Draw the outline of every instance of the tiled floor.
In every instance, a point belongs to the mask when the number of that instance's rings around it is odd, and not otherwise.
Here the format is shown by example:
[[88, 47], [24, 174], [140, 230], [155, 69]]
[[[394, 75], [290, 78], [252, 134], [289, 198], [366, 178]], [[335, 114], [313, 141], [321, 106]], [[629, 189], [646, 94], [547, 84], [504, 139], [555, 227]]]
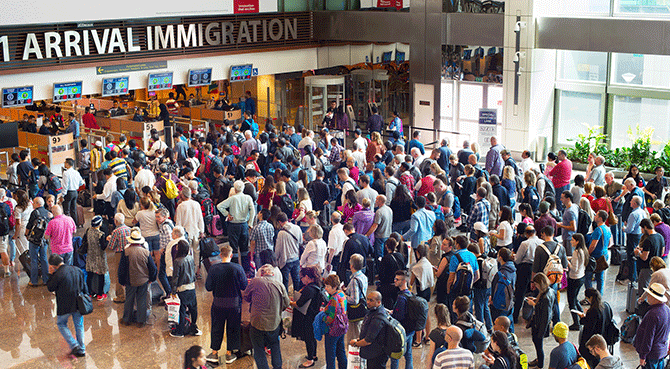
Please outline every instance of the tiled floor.
[[[153, 325], [143, 328], [119, 326], [118, 320], [123, 310], [122, 304], [116, 304], [111, 301], [112, 296], [104, 302], [94, 302], [94, 312], [84, 319], [86, 333], [87, 357], [77, 359], [66, 356], [69, 351], [55, 324], [55, 297], [43, 287], [33, 288], [27, 286], [28, 280], [24, 272], [17, 277], [15, 273], [9, 278], [0, 279], [0, 367], [5, 368], [161, 368], [182, 368], [183, 352], [192, 345], [198, 344], [208, 348], [210, 341], [210, 320], [209, 309], [212, 299], [211, 294], [206, 292], [203, 280], [197, 283], [199, 314], [198, 324], [204, 334], [199, 337], [175, 338], [169, 336], [166, 323], [167, 314], [163, 307], [154, 307], [152, 320]], [[618, 267], [611, 267], [606, 276], [605, 298], [613, 308], [617, 322], [621, 322], [627, 316], [625, 309], [626, 287], [613, 283]], [[297, 369], [305, 354], [304, 343], [288, 338], [281, 341], [285, 369]], [[616, 353], [624, 359], [627, 368], [635, 368], [639, 362], [631, 344], [616, 344]], [[530, 336], [530, 331], [520, 326], [516, 330], [522, 346], [531, 361], [536, 357]], [[414, 350], [414, 368], [425, 369], [428, 365], [428, 345]], [[230, 364], [232, 369], [250, 369], [254, 367], [253, 358], [247, 357]], [[325, 368], [325, 357], [323, 343], [318, 344], [318, 359], [315, 369]], [[571, 320], [563, 292], [561, 302], [562, 319], [570, 324]], [[546, 369], [550, 350], [557, 345], [550, 337], [545, 340]], [[572, 342], [578, 342], [578, 332], [571, 332], [569, 337]]]

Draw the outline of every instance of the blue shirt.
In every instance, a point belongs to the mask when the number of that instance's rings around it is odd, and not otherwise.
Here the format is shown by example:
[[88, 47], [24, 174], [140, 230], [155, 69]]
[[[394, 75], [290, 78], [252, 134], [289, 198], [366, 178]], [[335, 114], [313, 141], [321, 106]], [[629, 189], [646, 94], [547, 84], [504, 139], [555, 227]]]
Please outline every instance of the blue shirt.
[[630, 234], [641, 234], [641, 230], [640, 225], [641, 220], [645, 218], [645, 213], [641, 206], [631, 212], [627, 219], [626, 228], [625, 226], [624, 232]]
[[[612, 235], [610, 228], [604, 225], [603, 226], [599, 226], [592, 232], [591, 237], [591, 241], [598, 240], [594, 251], [589, 255], [597, 259], [607, 253], [607, 245], [609, 245], [610, 239]], [[591, 245], [589, 244], [587, 247]]]
[[413, 139], [409, 141], [407, 149], [407, 153], [410, 154], [411, 154], [411, 149], [415, 147], [419, 148], [420, 151], [422, 155], [425, 155], [425, 151], [424, 146], [421, 142], [415, 139]]
[[404, 234], [403, 239], [411, 241], [411, 247], [415, 249], [423, 242], [428, 241], [433, 235], [433, 224], [435, 223], [436, 219], [435, 213], [424, 208], [413, 213], [410, 220], [410, 230]]
[[68, 127], [67, 131], [73, 133], [73, 137], [76, 139], [80, 137], [80, 125], [78, 121], [74, 119], [73, 119]]
[[[579, 206], [573, 203], [569, 208], [565, 209], [562, 218], [562, 224], [568, 227], [573, 220], [575, 223], [575, 227], [577, 227], [578, 217], [579, 211]], [[571, 231], [563, 228], [561, 232], [563, 240], [569, 240], [576, 231]]]
[[251, 98], [246, 98], [245, 105], [245, 107], [246, 111], [250, 111], [252, 115], [252, 116], [256, 114], [256, 106], [255, 101]]
[[389, 130], [394, 131], [398, 131], [402, 137], [403, 131], [403, 127], [401, 119], [399, 117], [395, 117], [393, 121], [391, 122], [389, 126]]
[[478, 270], [478, 265], [476, 256], [471, 252], [465, 249], [463, 249], [455, 252], [455, 253], [451, 258], [449, 262], [449, 273], [456, 272], [459, 264], [459, 260], [456, 256], [456, 254], [459, 254], [464, 262], [469, 263], [472, 267], [473, 273]]
[[576, 348], [571, 342], [567, 341], [555, 347], [552, 351], [551, 350], [549, 367], [557, 369], [565, 369], [572, 365], [576, 362], [578, 357]]

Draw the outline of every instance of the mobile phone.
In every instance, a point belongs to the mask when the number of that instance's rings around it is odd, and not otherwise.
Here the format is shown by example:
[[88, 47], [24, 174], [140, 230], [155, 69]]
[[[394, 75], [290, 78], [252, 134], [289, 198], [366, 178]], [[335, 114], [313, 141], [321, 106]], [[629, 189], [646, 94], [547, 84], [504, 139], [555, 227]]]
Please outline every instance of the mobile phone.
[[582, 315], [580, 314], [584, 313], [575, 309], [571, 309], [570, 312], [578, 315]]

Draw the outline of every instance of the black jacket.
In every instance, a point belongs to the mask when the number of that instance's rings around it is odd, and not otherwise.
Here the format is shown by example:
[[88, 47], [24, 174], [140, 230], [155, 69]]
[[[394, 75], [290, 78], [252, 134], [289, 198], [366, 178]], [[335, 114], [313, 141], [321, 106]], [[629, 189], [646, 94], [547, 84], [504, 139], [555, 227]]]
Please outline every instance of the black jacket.
[[76, 267], [68, 265], [61, 265], [49, 279], [47, 285], [48, 290], [56, 293], [57, 309], [57, 315], [64, 315], [78, 311], [76, 304], [77, 296], [81, 290], [88, 295], [88, 289], [84, 279], [84, 275], [82, 270]]
[[322, 211], [324, 208], [324, 202], [330, 199], [330, 191], [329, 186], [320, 179], [316, 179], [308, 184], [307, 189], [312, 200], [313, 209], [316, 211]]
[[538, 296], [537, 302], [534, 308], [534, 313], [531, 319], [532, 333], [532, 337], [537, 338], [543, 338], [548, 336], [553, 312], [554, 301], [556, 298], [556, 293], [550, 286], [546, 293]]
[[510, 198], [507, 189], [500, 184], [497, 184], [492, 186], [493, 194], [498, 198], [500, 205], [501, 209], [504, 206], [510, 206]]
[[344, 245], [343, 250], [341, 254], [341, 258], [337, 273], [341, 280], [347, 285], [349, 282], [349, 278], [346, 273], [349, 269], [349, 261], [351, 256], [355, 254], [359, 254], [366, 258], [372, 251], [368, 237], [357, 233], [352, 233]]

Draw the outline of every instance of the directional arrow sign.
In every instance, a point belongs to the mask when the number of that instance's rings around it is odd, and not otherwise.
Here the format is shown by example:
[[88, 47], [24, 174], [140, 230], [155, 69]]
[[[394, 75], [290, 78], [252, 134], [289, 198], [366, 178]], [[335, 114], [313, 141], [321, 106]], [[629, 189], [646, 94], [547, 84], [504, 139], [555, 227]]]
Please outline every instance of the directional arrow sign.
[[154, 62], [144, 62], [123, 64], [106, 66], [100, 66], [96, 68], [97, 75], [132, 72], [139, 71], [159, 69], [163, 69], [167, 68], [167, 61], [156, 61]]

